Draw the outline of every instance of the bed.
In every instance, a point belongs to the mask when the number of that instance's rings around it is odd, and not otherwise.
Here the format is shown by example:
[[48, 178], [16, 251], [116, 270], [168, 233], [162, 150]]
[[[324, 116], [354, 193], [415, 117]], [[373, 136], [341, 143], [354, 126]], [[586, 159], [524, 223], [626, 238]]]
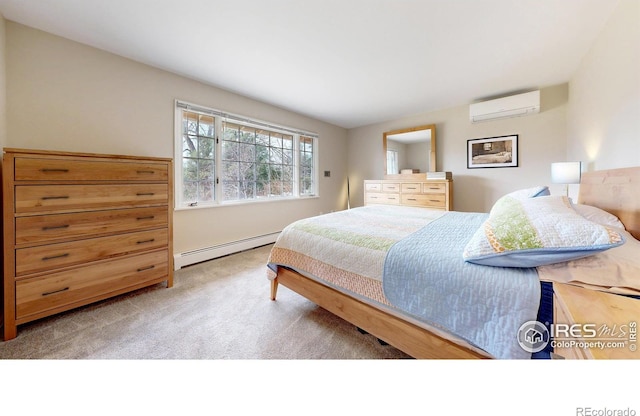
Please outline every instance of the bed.
[[[615, 293], [638, 295], [640, 291], [634, 253], [640, 248], [640, 167], [583, 173], [577, 204], [572, 204], [566, 197], [549, 195], [545, 186], [524, 189], [501, 197], [489, 213], [447, 212], [422, 208], [378, 206], [361, 207], [297, 221], [284, 229], [273, 247], [268, 262], [268, 276], [271, 281], [271, 299], [276, 300], [278, 286], [283, 285], [366, 332], [416, 358], [531, 358], [531, 351], [524, 350], [515, 334], [523, 322], [537, 319], [544, 299], [543, 283], [561, 281]], [[501, 234], [503, 229], [517, 229], [517, 239], [528, 234], [520, 230], [532, 228], [534, 234], [548, 226], [555, 227], [554, 235], [541, 242], [519, 241], [511, 248], [510, 233]], [[526, 210], [524, 217], [532, 216], [531, 224], [512, 223], [513, 209]], [[555, 241], [567, 235], [580, 241], [568, 248]], [[630, 263], [620, 268], [617, 255], [622, 251]], [[584, 229], [592, 241], [584, 242]], [[604, 276], [594, 265], [608, 271]]]

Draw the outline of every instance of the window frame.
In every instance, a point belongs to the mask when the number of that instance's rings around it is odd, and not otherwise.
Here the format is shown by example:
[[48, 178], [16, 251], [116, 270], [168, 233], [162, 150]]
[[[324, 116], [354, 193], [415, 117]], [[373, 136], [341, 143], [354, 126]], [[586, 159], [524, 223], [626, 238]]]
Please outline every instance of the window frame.
[[[174, 206], [175, 210], [218, 207], [225, 206], [271, 202], [289, 200], [301, 200], [319, 197], [319, 138], [318, 134], [267, 122], [240, 115], [228, 113], [207, 107], [193, 104], [177, 99], [174, 106]], [[225, 122], [278, 133], [293, 136], [293, 195], [281, 196], [254, 197], [246, 199], [223, 200], [223, 168], [222, 143], [223, 127]], [[214, 201], [188, 201], [183, 199], [184, 184], [183, 177], [183, 111], [192, 112], [214, 117], [215, 140], [214, 163]], [[301, 165], [300, 142], [302, 137], [313, 139], [312, 149], [313, 155], [311, 176], [312, 190], [309, 194], [300, 194], [301, 182]]]

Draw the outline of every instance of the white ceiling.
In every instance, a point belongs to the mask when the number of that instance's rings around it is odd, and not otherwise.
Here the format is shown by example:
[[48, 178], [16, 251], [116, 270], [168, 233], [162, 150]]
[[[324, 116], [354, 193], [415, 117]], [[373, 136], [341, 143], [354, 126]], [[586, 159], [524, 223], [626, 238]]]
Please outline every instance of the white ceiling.
[[347, 128], [355, 127], [464, 104], [482, 99], [568, 82], [619, 0], [172, 0], [0, 0], [0, 11], [6, 19], [30, 26], [265, 102]]

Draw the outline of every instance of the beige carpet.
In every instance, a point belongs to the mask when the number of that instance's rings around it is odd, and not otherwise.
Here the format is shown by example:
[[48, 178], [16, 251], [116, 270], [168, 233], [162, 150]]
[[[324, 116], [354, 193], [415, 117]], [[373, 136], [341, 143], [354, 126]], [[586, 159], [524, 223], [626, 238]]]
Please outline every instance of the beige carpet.
[[360, 333], [355, 327], [282, 286], [278, 289], [278, 300], [274, 302], [269, 299], [269, 282], [266, 276], [266, 262], [271, 245], [187, 267], [175, 272], [174, 287], [169, 289], [159, 285], [20, 326], [17, 338], [0, 344], [0, 359], [297, 359], [381, 359], [408, 358], [405, 354], [390, 346], [381, 345], [374, 337]]

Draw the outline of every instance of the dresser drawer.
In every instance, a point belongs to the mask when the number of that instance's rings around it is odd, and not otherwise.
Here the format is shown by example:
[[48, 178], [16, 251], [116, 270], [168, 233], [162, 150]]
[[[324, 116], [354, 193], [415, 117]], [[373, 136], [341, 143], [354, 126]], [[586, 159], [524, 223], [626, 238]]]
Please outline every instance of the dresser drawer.
[[374, 191], [378, 191], [378, 192], [382, 191], [382, 184], [380, 183], [365, 183], [365, 191], [370, 192]]
[[417, 206], [439, 208], [445, 208], [445, 195], [435, 194], [402, 194], [402, 204], [404, 205]]
[[53, 309], [63, 307], [139, 284], [166, 276], [168, 272], [167, 254], [165, 250], [103, 262], [60, 272], [52, 273], [42, 277], [20, 280], [16, 281], [16, 320], [18, 320]]
[[152, 207], [146, 208], [123, 209], [64, 214], [20, 217], [16, 219], [15, 241], [16, 245], [35, 244], [43, 244], [79, 238], [88, 238], [106, 235], [118, 232], [128, 232], [156, 228], [165, 227], [169, 220], [167, 207]]
[[425, 193], [442, 193], [442, 194], [446, 193], [446, 184], [440, 184], [436, 183], [434, 184], [424, 183], [423, 185], [422, 192]]
[[25, 248], [16, 250], [16, 276], [20, 277], [27, 274], [52, 270], [128, 254], [146, 250], [156, 249], [168, 246], [168, 229], [163, 229], [127, 233], [118, 235], [77, 241]]
[[15, 159], [15, 181], [141, 181], [145, 182], [150, 181], [167, 181], [169, 173], [167, 164], [160, 164], [137, 162], [95, 161], [97, 160], [88, 161], [64, 159], [46, 159], [25, 157]]
[[383, 192], [400, 192], [400, 184], [398, 183], [384, 183], [383, 182], [382, 187]]
[[168, 204], [168, 184], [127, 184], [122, 185], [24, 185], [15, 187], [15, 212], [19, 214], [26, 213], [98, 209], [119, 208], [148, 205]]
[[366, 193], [366, 199], [365, 203], [370, 204], [400, 204], [400, 199], [399, 194], [377, 193]]
[[401, 188], [402, 193], [421, 193], [422, 191], [422, 185], [419, 183], [402, 183]]

